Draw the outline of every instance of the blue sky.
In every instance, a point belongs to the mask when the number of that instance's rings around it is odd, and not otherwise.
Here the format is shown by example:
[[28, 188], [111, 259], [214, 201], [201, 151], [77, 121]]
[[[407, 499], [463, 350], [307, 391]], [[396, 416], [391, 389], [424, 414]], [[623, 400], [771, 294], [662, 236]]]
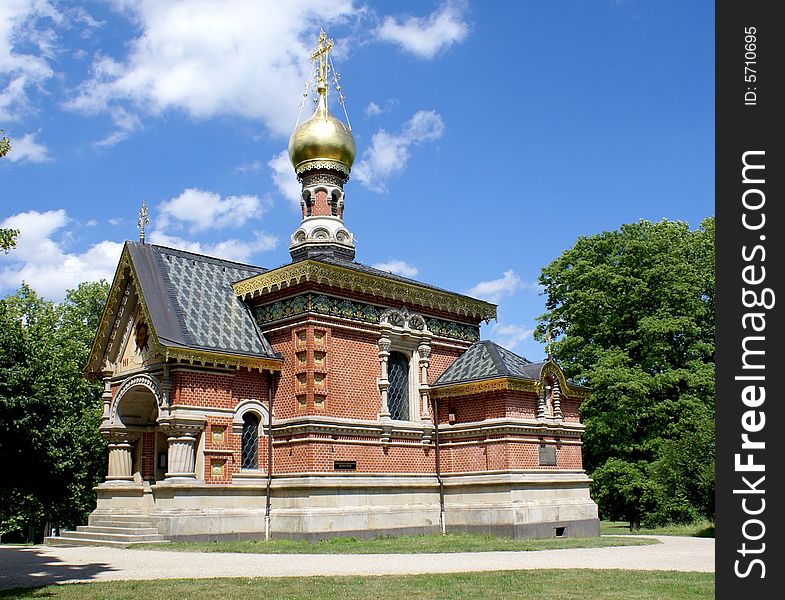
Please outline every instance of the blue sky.
[[135, 220], [143, 197], [151, 207], [148, 240], [272, 268], [289, 262], [289, 237], [299, 223], [294, 174], [283, 152], [296, 121], [301, 94], [310, 69], [309, 54], [321, 25], [336, 42], [333, 61], [339, 72], [359, 153], [346, 192], [345, 223], [355, 236], [358, 261], [498, 303], [499, 320], [483, 326], [483, 335], [535, 360], [545, 351], [530, 335], [546, 303], [536, 283], [541, 269], [581, 237], [642, 219], [682, 219], [694, 227], [714, 212], [714, 8], [710, 1], [614, 0], [552, 0], [509, 2], [391, 2], [351, 0], [265, 2], [261, 0], [68, 2], [53, 0], [4, 0], [0, 5], [0, 126], [12, 140], [12, 152], [0, 162], [0, 226], [21, 228], [17, 250], [0, 257], [0, 294], [12, 293], [23, 280], [52, 300], [84, 280], [112, 277], [124, 239], [138, 239]]

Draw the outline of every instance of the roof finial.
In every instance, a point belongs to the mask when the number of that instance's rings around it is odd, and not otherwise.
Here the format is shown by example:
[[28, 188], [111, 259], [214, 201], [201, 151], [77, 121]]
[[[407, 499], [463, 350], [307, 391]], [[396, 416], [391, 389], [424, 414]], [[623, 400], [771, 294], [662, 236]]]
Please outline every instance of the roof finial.
[[318, 40], [318, 44], [311, 54], [311, 59], [313, 63], [319, 62], [316, 68], [317, 84], [317, 91], [322, 95], [326, 94], [330, 67], [329, 54], [332, 49], [334, 44], [333, 40], [327, 38], [325, 31], [321, 28]]
[[551, 330], [549, 326], [546, 331], [546, 337], [545, 335], [546, 345], [546, 354], [549, 361], [553, 359], [552, 350], [552, 341]]
[[141, 207], [139, 213], [139, 217], [137, 222], [137, 226], [140, 231], [140, 243], [143, 244], [145, 243], [145, 226], [150, 223], [148, 218], [149, 212], [145, 199], [143, 199]]

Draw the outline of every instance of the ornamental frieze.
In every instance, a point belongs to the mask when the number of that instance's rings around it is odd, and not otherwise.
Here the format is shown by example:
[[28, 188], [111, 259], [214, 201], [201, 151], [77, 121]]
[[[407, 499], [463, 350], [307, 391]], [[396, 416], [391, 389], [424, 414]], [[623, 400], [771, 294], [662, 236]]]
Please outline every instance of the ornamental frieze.
[[454, 314], [465, 315], [487, 321], [496, 318], [496, 306], [480, 300], [407, 282], [387, 278], [367, 273], [356, 272], [350, 269], [309, 260], [303, 260], [292, 264], [259, 274], [233, 284], [234, 294], [246, 299], [283, 289], [290, 286], [305, 282], [312, 282], [332, 286], [351, 291], [365, 293], [395, 301], [404, 301]]
[[[312, 313], [373, 324], [378, 324], [386, 310], [385, 308], [361, 302], [338, 298], [322, 294], [308, 293], [266, 304], [252, 307], [253, 315], [259, 325], [263, 326], [279, 320], [308, 313]], [[428, 330], [434, 335], [469, 342], [474, 342], [480, 340], [479, 327], [429, 317], [426, 324]]]

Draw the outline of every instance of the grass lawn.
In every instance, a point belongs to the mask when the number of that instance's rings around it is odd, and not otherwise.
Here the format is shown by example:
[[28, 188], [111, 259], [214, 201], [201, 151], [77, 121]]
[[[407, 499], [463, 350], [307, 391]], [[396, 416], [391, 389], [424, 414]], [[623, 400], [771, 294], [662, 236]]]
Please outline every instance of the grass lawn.
[[681, 525], [669, 525], [653, 529], [642, 528], [637, 531], [630, 531], [628, 522], [621, 522], [601, 521], [601, 535], [665, 535], [699, 537], [715, 537], [715, 526], [714, 522], [708, 521], [697, 521], [691, 524]]
[[175, 597], [184, 600], [225, 600], [229, 598], [254, 598], [322, 600], [381, 599], [503, 599], [516, 598], [562, 600], [589, 598], [593, 600], [692, 600], [714, 598], [714, 575], [710, 573], [692, 573], [608, 570], [534, 570], [400, 576], [276, 578], [232, 578], [205, 580], [189, 580], [125, 581], [60, 585], [34, 589], [0, 592], [0, 598], [41, 598], [69, 600], [95, 599], [108, 600], [136, 598], [147, 600], [168, 600]]
[[279, 554], [397, 554], [498, 551], [519, 551], [637, 545], [646, 545], [657, 541], [637, 538], [572, 538], [524, 540], [496, 536], [455, 533], [446, 535], [386, 536], [369, 539], [345, 538], [333, 538], [313, 543], [301, 540], [262, 540], [199, 542], [174, 542], [170, 544], [134, 546], [140, 549], [170, 550], [189, 552], [223, 552]]

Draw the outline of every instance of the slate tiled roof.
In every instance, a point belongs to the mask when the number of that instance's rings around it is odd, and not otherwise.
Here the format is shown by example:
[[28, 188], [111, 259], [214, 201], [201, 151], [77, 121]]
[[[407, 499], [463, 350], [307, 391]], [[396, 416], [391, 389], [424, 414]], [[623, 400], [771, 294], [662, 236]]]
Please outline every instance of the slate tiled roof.
[[501, 377], [511, 377], [523, 379], [539, 379], [542, 368], [545, 362], [534, 363], [490, 341], [484, 340], [475, 343], [444, 371], [433, 386], [448, 385]]
[[158, 340], [166, 346], [198, 349], [223, 353], [276, 358], [275, 353], [249, 313], [245, 304], [235, 296], [231, 283], [261, 273], [266, 269], [159, 246], [129, 242], [128, 247]]

